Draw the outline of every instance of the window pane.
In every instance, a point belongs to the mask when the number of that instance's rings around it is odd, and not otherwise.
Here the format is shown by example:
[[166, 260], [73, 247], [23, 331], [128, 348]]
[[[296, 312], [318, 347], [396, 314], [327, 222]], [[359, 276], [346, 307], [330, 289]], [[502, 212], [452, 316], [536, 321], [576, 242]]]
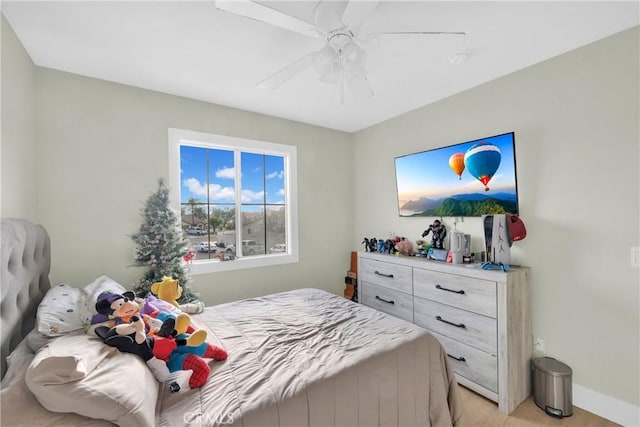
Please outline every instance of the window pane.
[[182, 205], [181, 213], [183, 226], [186, 230], [190, 244], [191, 249], [195, 251], [195, 259], [204, 259], [209, 258], [210, 251], [207, 221], [207, 205], [198, 201], [194, 197]]
[[284, 157], [280, 156], [275, 156], [265, 155], [265, 162], [266, 204], [285, 204], [285, 188]]
[[191, 246], [196, 252], [196, 259], [212, 259], [217, 257], [220, 252], [218, 234], [222, 232], [223, 244], [227, 234], [234, 235], [234, 208], [235, 188], [234, 155], [233, 151], [180, 145], [182, 222], [184, 227], [187, 232]]
[[227, 255], [235, 255], [233, 246], [235, 242], [235, 208], [233, 204], [213, 204], [211, 207], [210, 226], [211, 232], [211, 239], [216, 247], [215, 255], [211, 256], [219, 259]]
[[252, 204], [254, 203], [263, 204], [265, 192], [264, 187], [265, 176], [264, 171], [264, 155], [260, 154], [242, 152], [241, 155], [241, 175], [242, 203]]
[[249, 205], [242, 205], [242, 228], [241, 232], [242, 240], [242, 256], [248, 256], [265, 255], [265, 212], [263, 206]]
[[195, 259], [208, 258], [207, 243], [207, 215], [206, 194], [202, 191], [206, 182], [207, 171], [206, 164], [206, 149], [197, 147], [182, 146], [181, 151], [180, 162], [182, 171], [187, 171], [189, 172], [181, 177], [181, 211], [182, 227], [187, 233], [190, 246], [195, 252]]
[[266, 243], [267, 253], [287, 253], [286, 242], [286, 212], [284, 206], [267, 206], [266, 213]]
[[207, 149], [209, 178], [208, 177], [209, 187], [208, 195], [210, 203], [234, 203], [235, 197], [235, 171], [234, 152], [229, 150], [213, 149]]
[[207, 182], [207, 149], [205, 148], [181, 145], [180, 150], [180, 167], [181, 171], [180, 182], [181, 203], [187, 203], [190, 199], [194, 199], [206, 202], [206, 190], [205, 186]]

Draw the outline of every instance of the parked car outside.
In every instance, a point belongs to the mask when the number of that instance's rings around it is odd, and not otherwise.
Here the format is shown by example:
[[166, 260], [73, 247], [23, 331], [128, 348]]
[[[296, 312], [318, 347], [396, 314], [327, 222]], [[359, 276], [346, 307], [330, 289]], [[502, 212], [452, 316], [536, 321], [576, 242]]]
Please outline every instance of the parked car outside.
[[275, 244], [274, 246], [269, 249], [270, 253], [284, 253], [287, 251], [286, 248], [286, 244]]
[[201, 228], [197, 227], [191, 227], [186, 230], [187, 234], [192, 235], [203, 235], [204, 233], [204, 232]]
[[[251, 255], [255, 255], [259, 253], [264, 254], [264, 246], [260, 245], [254, 240], [242, 240], [242, 252], [244, 256]], [[236, 256], [236, 248], [233, 244], [227, 246], [225, 250], [227, 254]]]
[[216, 252], [217, 248], [215, 244], [217, 242], [211, 242], [211, 245], [209, 242], [205, 241], [204, 242], [200, 242], [194, 245], [193, 248], [198, 252], [202, 253], [207, 252], [211, 253], [212, 252]]

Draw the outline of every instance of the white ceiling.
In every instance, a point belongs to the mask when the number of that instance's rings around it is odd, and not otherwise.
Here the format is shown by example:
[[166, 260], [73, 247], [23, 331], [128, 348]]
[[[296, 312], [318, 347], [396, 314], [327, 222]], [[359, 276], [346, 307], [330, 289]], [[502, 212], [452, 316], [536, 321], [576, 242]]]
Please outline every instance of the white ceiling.
[[[496, 1], [382, 1], [361, 29], [360, 34], [383, 31], [464, 31], [467, 37], [445, 36], [383, 36], [377, 46], [368, 47], [368, 78], [375, 94], [372, 98], [340, 104], [337, 86], [320, 82], [312, 69], [303, 72], [274, 90], [258, 89], [257, 83], [292, 61], [324, 46], [324, 40], [310, 37], [218, 10], [213, 0], [201, 1], [2, 1], [2, 11], [36, 65], [60, 70], [349, 132], [359, 130], [639, 24], [639, 1], [618, 2], [606, 1]], [[273, 7], [311, 23], [316, 0], [272, 3]], [[463, 48], [471, 54], [465, 63], [453, 66], [447, 58]]]

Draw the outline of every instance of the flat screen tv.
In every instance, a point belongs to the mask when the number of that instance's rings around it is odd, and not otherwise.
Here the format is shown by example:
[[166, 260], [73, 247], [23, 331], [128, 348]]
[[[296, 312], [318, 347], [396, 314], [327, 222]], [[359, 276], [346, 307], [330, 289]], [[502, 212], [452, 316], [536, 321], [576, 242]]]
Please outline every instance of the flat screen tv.
[[419, 216], [444, 217], [481, 216], [487, 214], [499, 214], [506, 213], [519, 214], [516, 172], [515, 141], [514, 133], [512, 132], [395, 158], [395, 162], [399, 215], [403, 217], [414, 217]]

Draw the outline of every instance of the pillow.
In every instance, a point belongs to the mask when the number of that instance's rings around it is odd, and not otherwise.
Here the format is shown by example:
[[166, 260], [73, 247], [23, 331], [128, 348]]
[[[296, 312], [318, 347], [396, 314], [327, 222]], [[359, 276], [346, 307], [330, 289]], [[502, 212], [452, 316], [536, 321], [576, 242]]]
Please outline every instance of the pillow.
[[104, 292], [124, 293], [126, 288], [106, 276], [100, 276], [82, 289], [72, 287], [65, 283], [60, 284], [49, 289], [39, 306], [37, 312], [37, 329], [41, 334], [51, 337], [58, 336], [81, 329], [90, 324], [92, 316], [97, 313], [95, 309], [95, 304], [99, 295]]
[[50, 340], [54, 338], [39, 332], [35, 326], [23, 340], [26, 346], [31, 353], [34, 354], [41, 348]]
[[31, 362], [35, 354], [29, 350], [27, 343], [25, 339], [18, 344], [18, 346], [6, 357], [7, 367], [5, 374], [0, 383], [0, 389], [4, 389], [11, 385], [14, 382], [24, 377], [27, 368]]
[[84, 328], [86, 318], [84, 296], [82, 290], [72, 287], [65, 283], [61, 283], [48, 290], [38, 307], [36, 318], [38, 331], [42, 334], [49, 336], [59, 336], [66, 333]]
[[83, 335], [66, 335], [52, 340], [36, 354], [26, 373], [26, 382], [28, 387], [41, 404], [51, 412], [72, 412], [92, 418], [105, 419], [121, 426], [155, 425], [155, 411], [158, 394], [158, 385], [151, 372], [141, 358], [131, 354], [121, 353], [116, 349], [103, 344], [96, 336]]

